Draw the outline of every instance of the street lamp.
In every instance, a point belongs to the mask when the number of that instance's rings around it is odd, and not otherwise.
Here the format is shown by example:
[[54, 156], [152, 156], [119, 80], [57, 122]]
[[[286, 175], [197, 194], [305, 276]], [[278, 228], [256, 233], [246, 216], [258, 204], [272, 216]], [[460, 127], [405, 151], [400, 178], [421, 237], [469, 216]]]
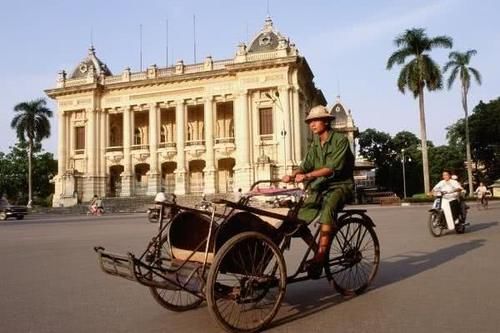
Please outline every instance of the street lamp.
[[275, 91], [273, 96], [268, 92], [264, 93], [266, 97], [272, 100], [273, 104], [277, 106], [280, 110], [282, 114], [282, 126], [281, 135], [283, 138], [283, 142], [284, 162], [284, 171], [286, 175], [287, 170], [287, 166], [286, 145], [286, 137], [287, 133], [285, 129], [285, 113], [282, 106], [279, 96], [279, 92]]
[[[407, 196], [406, 193], [406, 184], [405, 169], [405, 165], [406, 159], [404, 154], [405, 150], [404, 148], [400, 150], [402, 155], [401, 158], [402, 166], [403, 182], [404, 198], [405, 200]], [[411, 158], [408, 158], [408, 161], [411, 161]]]

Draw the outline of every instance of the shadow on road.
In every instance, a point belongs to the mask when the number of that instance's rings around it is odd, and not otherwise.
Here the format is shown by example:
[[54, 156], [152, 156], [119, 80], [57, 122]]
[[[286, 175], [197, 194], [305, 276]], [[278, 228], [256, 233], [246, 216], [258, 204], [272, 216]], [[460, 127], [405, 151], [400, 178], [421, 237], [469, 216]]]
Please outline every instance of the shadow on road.
[[[431, 252], [412, 252], [390, 257], [382, 261], [379, 268], [378, 274], [375, 279], [373, 288], [376, 289], [390, 284], [395, 283], [434, 268], [476, 249], [484, 245], [485, 239], [480, 239], [454, 245]], [[276, 327], [303, 318], [307, 317], [331, 307], [344, 301], [343, 297], [335, 292], [329, 283], [322, 279], [321, 281], [301, 282], [316, 285], [305, 287], [289, 286], [283, 307], [288, 308], [288, 314], [280, 311], [282, 316], [271, 323], [270, 327]], [[499, 223], [493, 222], [491, 223], [476, 224], [474, 231], [490, 227]]]
[[374, 288], [379, 288], [405, 279], [416, 275], [420, 273], [434, 268], [444, 263], [452, 260], [484, 245], [485, 241], [483, 238], [478, 240], [472, 240], [468, 242], [457, 244], [430, 252], [412, 252], [390, 257], [381, 262], [379, 269], [379, 275], [375, 278]]
[[468, 227], [466, 233], [469, 232], [474, 232], [492, 227], [496, 226], [500, 223], [497, 221], [493, 221], [495, 222], [479, 223], [477, 224], [473, 223]]

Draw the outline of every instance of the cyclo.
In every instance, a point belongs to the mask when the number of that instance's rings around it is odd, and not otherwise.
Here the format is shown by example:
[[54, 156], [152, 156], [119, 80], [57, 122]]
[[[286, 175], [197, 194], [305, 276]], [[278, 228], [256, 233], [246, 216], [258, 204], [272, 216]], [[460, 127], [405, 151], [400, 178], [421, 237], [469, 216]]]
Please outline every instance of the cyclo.
[[[305, 270], [305, 263], [311, 252], [311, 247], [307, 248], [297, 269], [292, 275], [287, 275], [287, 267], [283, 255], [290, 247], [292, 239], [305, 230], [312, 232], [317, 242], [320, 229], [312, 230], [296, 216], [308, 192], [299, 188], [279, 189], [279, 180], [255, 182], [249, 191], [236, 202], [221, 199], [202, 202], [201, 209], [195, 209], [177, 204], [174, 196], [159, 193], [154, 200], [160, 205], [159, 226], [158, 234], [152, 239], [143, 253], [139, 256], [129, 253], [125, 255], [110, 252], [101, 247], [95, 247], [100, 265], [104, 272], [138, 282], [148, 287], [153, 297], [159, 304], [172, 311], [184, 311], [196, 308], [206, 300], [210, 314], [223, 329], [232, 332], [256, 332], [269, 324], [277, 313], [284, 297], [287, 284], [311, 279]], [[353, 296], [364, 292], [375, 277], [379, 264], [379, 243], [372, 220], [363, 209], [345, 209], [337, 212], [336, 226], [321, 278], [326, 278], [341, 295]], [[263, 209], [252, 202], [262, 196], [289, 196], [291, 204], [286, 215]], [[216, 212], [216, 206], [222, 206], [223, 213]]]

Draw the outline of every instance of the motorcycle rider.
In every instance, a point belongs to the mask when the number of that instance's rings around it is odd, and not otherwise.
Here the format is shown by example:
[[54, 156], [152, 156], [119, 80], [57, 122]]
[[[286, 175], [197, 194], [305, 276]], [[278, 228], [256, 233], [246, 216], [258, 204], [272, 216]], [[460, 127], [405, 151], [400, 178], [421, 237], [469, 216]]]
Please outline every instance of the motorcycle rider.
[[444, 198], [450, 200], [450, 207], [455, 216], [462, 216], [459, 220], [461, 223], [465, 223], [465, 216], [464, 212], [465, 208], [462, 207], [460, 200], [460, 195], [464, 190], [460, 184], [457, 180], [453, 179], [450, 171], [445, 169], [442, 173], [442, 180], [435, 185], [431, 192], [431, 195], [436, 195], [437, 192], [445, 192], [443, 195]]

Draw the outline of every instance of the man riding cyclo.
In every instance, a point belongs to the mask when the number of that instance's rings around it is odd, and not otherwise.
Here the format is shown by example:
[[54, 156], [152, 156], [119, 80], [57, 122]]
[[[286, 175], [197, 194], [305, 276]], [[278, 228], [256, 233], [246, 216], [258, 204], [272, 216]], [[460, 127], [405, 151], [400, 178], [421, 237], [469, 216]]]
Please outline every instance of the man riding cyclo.
[[298, 218], [310, 224], [319, 214], [320, 228], [319, 245], [315, 242], [310, 232], [301, 233], [302, 238], [311, 247], [315, 254], [313, 259], [307, 261], [305, 267], [311, 277], [320, 277], [326, 254], [332, 240], [332, 235], [336, 228], [336, 212], [342, 208], [352, 197], [354, 183], [353, 179], [354, 157], [348, 139], [343, 135], [332, 130], [331, 122], [336, 118], [329, 113], [326, 107], [320, 105], [312, 108], [305, 120], [314, 135], [313, 140], [301, 165], [290, 175], [283, 176], [282, 181], [286, 183], [293, 182], [309, 182], [309, 193], [298, 213]]

